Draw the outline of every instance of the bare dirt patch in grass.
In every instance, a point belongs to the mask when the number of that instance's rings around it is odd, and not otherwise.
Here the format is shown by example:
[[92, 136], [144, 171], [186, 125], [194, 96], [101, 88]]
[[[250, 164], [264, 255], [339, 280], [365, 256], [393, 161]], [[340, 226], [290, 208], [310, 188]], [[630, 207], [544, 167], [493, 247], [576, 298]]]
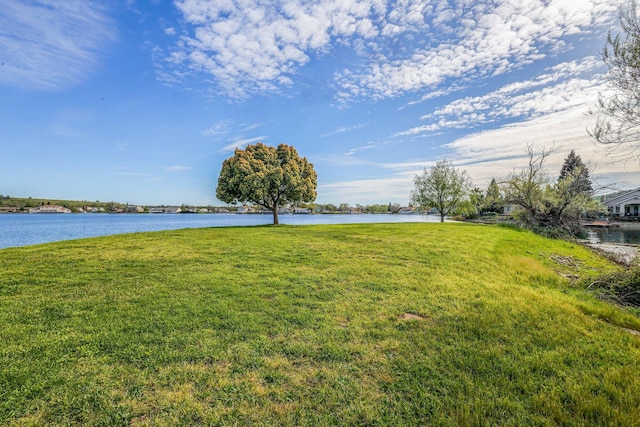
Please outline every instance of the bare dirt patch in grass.
[[418, 314], [406, 312], [406, 313], [401, 314], [399, 317], [400, 320], [417, 320], [421, 321], [429, 319], [425, 316], [423, 316]]

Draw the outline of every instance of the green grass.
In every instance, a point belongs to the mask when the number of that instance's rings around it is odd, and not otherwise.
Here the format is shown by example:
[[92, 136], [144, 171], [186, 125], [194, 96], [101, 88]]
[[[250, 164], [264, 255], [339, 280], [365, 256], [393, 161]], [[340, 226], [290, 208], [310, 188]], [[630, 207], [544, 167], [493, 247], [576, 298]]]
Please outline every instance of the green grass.
[[640, 329], [640, 318], [634, 313], [599, 301], [564, 277], [590, 277], [616, 269], [608, 261], [576, 244], [553, 240], [505, 227], [458, 224], [413, 224], [389, 224], [258, 227], [185, 230], [116, 236], [0, 250], [0, 425], [551, 425], [640, 425], [640, 337], [628, 331]]

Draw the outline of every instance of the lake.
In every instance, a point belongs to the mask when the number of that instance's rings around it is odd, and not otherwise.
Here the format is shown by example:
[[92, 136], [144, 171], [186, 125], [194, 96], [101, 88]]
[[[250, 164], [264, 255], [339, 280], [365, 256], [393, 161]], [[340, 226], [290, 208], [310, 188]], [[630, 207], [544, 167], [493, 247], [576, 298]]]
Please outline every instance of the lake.
[[[0, 214], [0, 248], [16, 247], [50, 242], [127, 233], [194, 228], [263, 225], [272, 223], [272, 214], [97, 214]], [[440, 217], [436, 215], [365, 214], [349, 215], [350, 214], [294, 215], [279, 215], [280, 223], [289, 225], [369, 223], [438, 222]], [[640, 229], [618, 228], [593, 229], [595, 234], [590, 237], [603, 242], [633, 244], [640, 244]]]
[[[273, 219], [272, 214], [100, 214], [0, 214], [0, 248], [14, 247], [74, 239], [137, 232], [142, 232], [194, 228], [263, 225], [272, 223]], [[402, 222], [439, 222], [439, 216], [428, 215], [372, 214], [338, 214], [308, 215], [279, 215], [280, 224], [294, 225], [311, 224], [332, 224]]]

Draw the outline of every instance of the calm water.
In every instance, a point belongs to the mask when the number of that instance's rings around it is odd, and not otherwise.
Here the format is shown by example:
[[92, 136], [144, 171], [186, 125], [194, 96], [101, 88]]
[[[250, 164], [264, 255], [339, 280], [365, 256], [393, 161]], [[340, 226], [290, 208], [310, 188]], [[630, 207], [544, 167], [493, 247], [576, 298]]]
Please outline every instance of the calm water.
[[[263, 225], [272, 223], [272, 215], [208, 214], [0, 214], [0, 248], [12, 247], [83, 238], [126, 233], [192, 228]], [[400, 222], [439, 222], [439, 216], [425, 215], [405, 215], [363, 214], [361, 215], [279, 215], [280, 223], [293, 225], [306, 224], [334, 224]], [[640, 229], [614, 228], [606, 229], [595, 229], [592, 237], [604, 242], [634, 244], [640, 244]]]
[[[42, 243], [116, 234], [189, 228], [262, 225], [272, 223], [273, 215], [209, 214], [0, 214], [0, 248], [23, 246]], [[439, 216], [421, 215], [405, 215], [363, 214], [361, 215], [279, 215], [280, 224], [336, 224], [392, 222], [439, 222]]]
[[593, 230], [599, 241], [604, 242], [616, 243], [631, 244], [640, 244], [640, 229], [620, 228], [612, 227], [614, 228], [597, 228]]

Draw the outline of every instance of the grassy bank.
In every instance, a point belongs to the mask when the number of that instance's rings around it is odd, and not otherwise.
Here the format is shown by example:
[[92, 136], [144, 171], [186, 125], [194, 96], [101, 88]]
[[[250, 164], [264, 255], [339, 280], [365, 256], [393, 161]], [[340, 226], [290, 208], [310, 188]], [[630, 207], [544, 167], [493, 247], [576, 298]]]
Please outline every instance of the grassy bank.
[[600, 302], [572, 285], [566, 277], [587, 276], [614, 269], [606, 260], [575, 244], [549, 240], [505, 227], [464, 224], [370, 224], [350, 225], [201, 229], [118, 236], [0, 250], [0, 424], [17, 425], [71, 424], [86, 425], [488, 425], [637, 425], [640, 406], [640, 337], [629, 332], [640, 330], [639, 316]]

